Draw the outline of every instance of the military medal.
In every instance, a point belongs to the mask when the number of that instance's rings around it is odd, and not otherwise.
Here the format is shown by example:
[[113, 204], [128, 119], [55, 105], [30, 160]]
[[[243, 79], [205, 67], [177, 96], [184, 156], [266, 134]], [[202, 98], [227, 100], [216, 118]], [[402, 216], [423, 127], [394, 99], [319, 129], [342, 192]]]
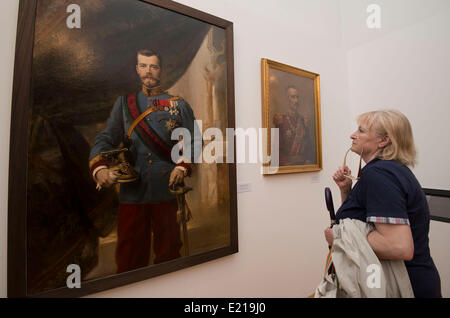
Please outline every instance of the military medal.
[[171, 107], [169, 111], [169, 114], [172, 115], [178, 115], [179, 113], [178, 109], [175, 107]]
[[167, 119], [166, 125], [165, 125], [167, 129], [167, 130], [172, 131], [177, 127], [177, 124], [175, 120], [171, 119], [169, 119], [168, 121]]

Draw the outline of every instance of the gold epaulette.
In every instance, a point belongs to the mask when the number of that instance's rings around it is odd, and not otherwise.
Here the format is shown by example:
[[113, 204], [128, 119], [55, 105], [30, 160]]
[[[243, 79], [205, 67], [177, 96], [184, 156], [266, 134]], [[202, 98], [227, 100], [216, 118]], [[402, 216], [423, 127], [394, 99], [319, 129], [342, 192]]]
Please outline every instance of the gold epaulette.
[[167, 99], [170, 101], [185, 100], [183, 98], [178, 96], [174, 96], [174, 97]]

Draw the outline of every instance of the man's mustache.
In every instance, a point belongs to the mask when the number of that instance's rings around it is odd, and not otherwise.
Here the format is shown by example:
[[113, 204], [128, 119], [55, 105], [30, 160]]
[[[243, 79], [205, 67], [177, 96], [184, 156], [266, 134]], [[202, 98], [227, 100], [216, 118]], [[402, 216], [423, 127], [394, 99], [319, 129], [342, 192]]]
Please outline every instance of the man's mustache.
[[148, 74], [146, 74], [142, 76], [141, 75], [141, 79], [148, 79], [159, 80], [159, 78], [156, 78], [150, 74], [146, 73]]

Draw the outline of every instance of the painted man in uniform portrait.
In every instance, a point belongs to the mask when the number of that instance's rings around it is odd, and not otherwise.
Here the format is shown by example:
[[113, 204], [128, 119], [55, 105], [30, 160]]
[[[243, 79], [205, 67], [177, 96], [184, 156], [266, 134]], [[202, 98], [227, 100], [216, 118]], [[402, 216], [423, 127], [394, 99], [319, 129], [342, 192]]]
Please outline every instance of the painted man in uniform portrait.
[[111, 168], [102, 153], [127, 145], [134, 158], [133, 167], [139, 178], [133, 182], [120, 183], [118, 226], [118, 237], [116, 252], [117, 273], [128, 271], [138, 268], [148, 266], [150, 260], [151, 232], [153, 236], [154, 264], [159, 263], [180, 257], [181, 240], [180, 225], [177, 220], [177, 201], [175, 195], [169, 191], [169, 187], [183, 183], [185, 177], [191, 175], [193, 157], [176, 163], [172, 161], [171, 154], [172, 148], [176, 142], [171, 140], [172, 132], [179, 127], [188, 129], [192, 137], [192, 147], [194, 143], [194, 133], [195, 119], [193, 111], [189, 104], [180, 97], [172, 96], [161, 88], [162, 60], [158, 54], [150, 50], [140, 50], [137, 54], [136, 71], [142, 83], [142, 89], [126, 96], [118, 97], [113, 107], [105, 129], [98, 134], [91, 149], [89, 166], [93, 178], [99, 187], [109, 187], [116, 183], [121, 176]]
[[279, 162], [280, 166], [303, 164], [311, 164], [315, 161], [314, 154], [314, 144], [311, 143], [312, 138], [309, 127], [306, 124], [306, 119], [299, 113], [300, 103], [298, 89], [294, 86], [288, 86], [287, 91], [287, 96], [288, 104], [287, 113], [283, 114], [276, 113], [273, 117], [273, 121], [274, 127], [279, 129]]

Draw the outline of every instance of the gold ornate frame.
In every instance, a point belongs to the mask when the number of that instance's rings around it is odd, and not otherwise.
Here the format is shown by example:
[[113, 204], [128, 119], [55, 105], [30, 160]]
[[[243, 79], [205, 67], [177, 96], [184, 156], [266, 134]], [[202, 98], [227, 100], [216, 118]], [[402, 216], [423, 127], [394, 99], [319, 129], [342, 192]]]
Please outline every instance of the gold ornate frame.
[[314, 80], [314, 112], [315, 134], [316, 159], [315, 164], [275, 166], [270, 160], [263, 164], [262, 171], [264, 175], [280, 174], [285, 173], [309, 172], [322, 170], [322, 153], [320, 105], [320, 75], [315, 73], [277, 62], [262, 57], [261, 62], [262, 92], [262, 127], [267, 129], [267, 139], [263, 146], [268, 147], [263, 151], [270, 157], [272, 154], [272, 143], [271, 128], [273, 128], [273, 124], [271, 124], [271, 117], [273, 105], [270, 104], [270, 94], [269, 69], [274, 69], [296, 75], [296, 76], [308, 78]]

